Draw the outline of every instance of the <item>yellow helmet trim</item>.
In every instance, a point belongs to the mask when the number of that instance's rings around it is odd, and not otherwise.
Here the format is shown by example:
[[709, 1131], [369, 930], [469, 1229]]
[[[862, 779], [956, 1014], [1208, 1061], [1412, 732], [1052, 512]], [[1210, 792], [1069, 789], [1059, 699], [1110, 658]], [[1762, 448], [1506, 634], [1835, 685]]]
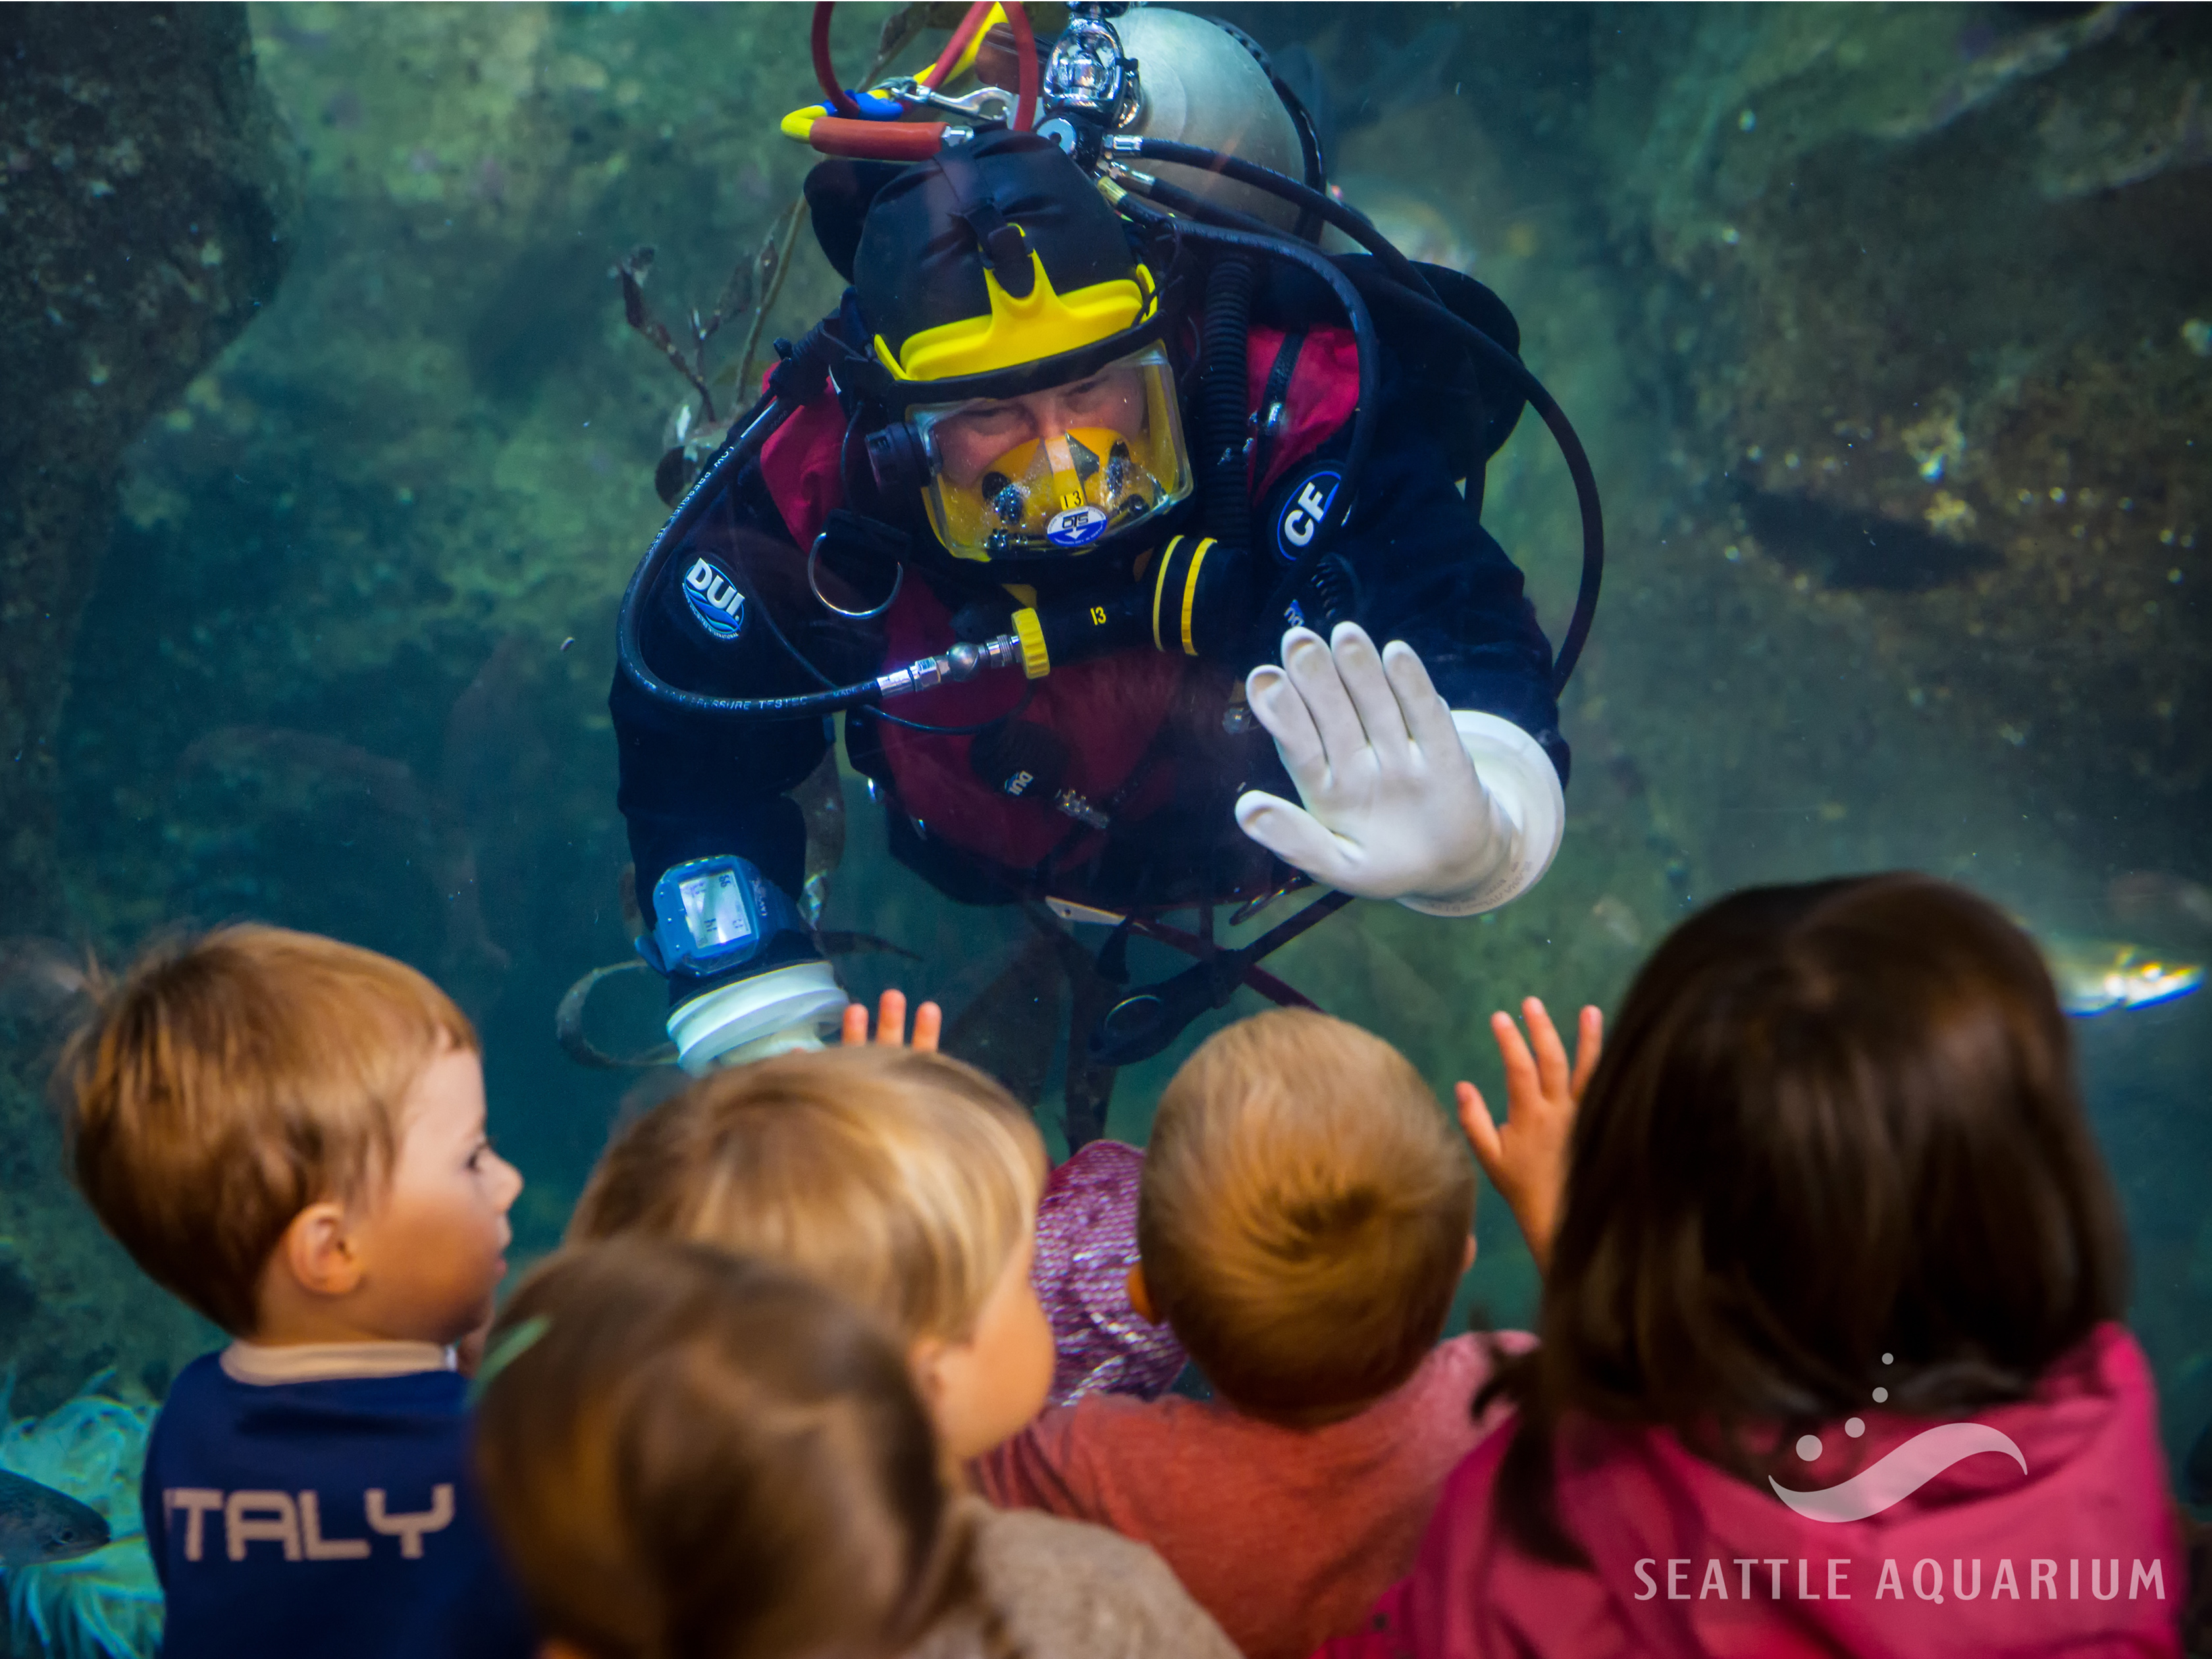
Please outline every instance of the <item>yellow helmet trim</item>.
[[1007, 294], [991, 270], [984, 272], [991, 310], [987, 316], [962, 319], [925, 330], [911, 337], [896, 356], [880, 334], [874, 340], [876, 355], [897, 380], [924, 381], [966, 377], [1042, 361], [1097, 343], [1129, 328], [1149, 315], [1157, 301], [1149, 270], [1139, 263], [1135, 279], [1114, 279], [1060, 295], [1054, 291], [1039, 255], [1032, 250], [1032, 288], [1027, 297], [1017, 299]]

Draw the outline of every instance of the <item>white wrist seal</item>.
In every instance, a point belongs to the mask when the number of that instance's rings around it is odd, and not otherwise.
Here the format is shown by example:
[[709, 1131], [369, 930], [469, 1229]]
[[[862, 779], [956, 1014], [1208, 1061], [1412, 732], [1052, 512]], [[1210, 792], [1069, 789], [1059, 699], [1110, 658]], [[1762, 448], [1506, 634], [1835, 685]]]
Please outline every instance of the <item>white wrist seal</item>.
[[1451, 710], [1451, 718], [1478, 777], [1492, 820], [1485, 837], [1492, 852], [1483, 873], [1474, 883], [1449, 893], [1401, 896], [1397, 902], [1419, 913], [1442, 916], [1463, 916], [1496, 909], [1532, 888], [1547, 870], [1564, 837], [1565, 794], [1553, 762], [1532, 736], [1510, 720], [1482, 711]]
[[828, 962], [811, 961], [791, 963], [709, 991], [681, 1005], [670, 1014], [665, 1029], [678, 1048], [679, 1066], [693, 1076], [704, 1076], [718, 1066], [745, 1063], [790, 1050], [823, 1048], [822, 1031], [836, 1026], [848, 1001]]

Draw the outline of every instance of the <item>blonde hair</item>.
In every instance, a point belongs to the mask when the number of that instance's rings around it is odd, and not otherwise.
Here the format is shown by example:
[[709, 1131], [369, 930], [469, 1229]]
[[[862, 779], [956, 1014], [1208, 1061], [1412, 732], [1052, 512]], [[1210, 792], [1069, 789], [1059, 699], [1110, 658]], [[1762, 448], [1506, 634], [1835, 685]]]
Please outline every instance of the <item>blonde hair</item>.
[[930, 1423], [900, 1353], [874, 1322], [799, 1273], [702, 1244], [632, 1237], [564, 1249], [538, 1267], [512, 1297], [488, 1343], [473, 1445], [489, 1515], [544, 1633], [603, 1659], [808, 1659], [827, 1653], [874, 1656], [902, 1650], [964, 1587], [969, 1535], [940, 1479]]
[[1031, 1230], [1045, 1168], [1042, 1143], [1025, 1114], [1001, 1086], [970, 1066], [935, 1054], [874, 1047], [786, 1055], [714, 1074], [649, 1111], [615, 1139], [587, 1183], [568, 1231], [573, 1242], [634, 1232], [695, 1240], [785, 1261], [868, 1309], [909, 1343], [923, 1337], [966, 1340], [992, 1291]]
[[390, 1169], [398, 1143], [401, 1101], [429, 1061], [447, 1045], [476, 1052], [478, 1038], [465, 1014], [427, 976], [398, 961], [327, 938], [258, 925], [234, 925], [153, 947], [112, 986], [94, 979], [97, 1013], [72, 1040], [58, 1074], [75, 1177], [93, 1210], [148, 1274], [231, 1334], [252, 1334], [260, 1274], [295, 1216], [316, 1200], [358, 1198]]
[[1212, 1036], [1178, 1070], [1159, 1102], [1142, 1176], [1137, 1232], [1150, 1297], [1222, 1396], [1249, 1413], [1297, 1425], [1348, 1416], [1407, 1380], [1437, 1340], [1463, 1266], [1475, 1194], [1471, 1161], [1412, 1064], [1385, 1042], [1351, 1024], [1310, 1011], [1279, 1010], [1244, 1020]]

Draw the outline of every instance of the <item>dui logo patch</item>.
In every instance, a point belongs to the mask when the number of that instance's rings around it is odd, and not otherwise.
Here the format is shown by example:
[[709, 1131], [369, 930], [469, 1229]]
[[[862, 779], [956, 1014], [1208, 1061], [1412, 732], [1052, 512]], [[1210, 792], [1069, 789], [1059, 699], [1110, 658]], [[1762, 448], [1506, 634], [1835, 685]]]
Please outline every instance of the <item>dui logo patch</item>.
[[1278, 517], [1275, 535], [1278, 554], [1286, 562], [1295, 563], [1313, 540], [1330, 507], [1341, 483], [1341, 473], [1334, 468], [1322, 468], [1309, 473], [1292, 491], [1289, 501]]
[[705, 557], [698, 558], [685, 576], [684, 595], [696, 618], [710, 635], [722, 640], [736, 638], [744, 626], [744, 600], [734, 583]]

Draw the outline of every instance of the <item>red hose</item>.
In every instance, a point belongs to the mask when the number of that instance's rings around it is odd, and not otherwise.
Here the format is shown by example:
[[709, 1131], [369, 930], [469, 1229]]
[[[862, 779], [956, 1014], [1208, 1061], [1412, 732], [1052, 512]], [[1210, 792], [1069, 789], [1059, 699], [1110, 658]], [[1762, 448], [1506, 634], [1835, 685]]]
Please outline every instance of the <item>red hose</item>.
[[921, 79], [932, 88], [941, 89], [947, 77], [993, 7], [995, 0], [975, 0], [954, 33], [951, 40], [932, 68]]
[[1036, 58], [1034, 33], [1022, 0], [1002, 0], [1003, 8], [1014, 36], [1018, 75], [1018, 100], [1011, 125], [1013, 131], [1024, 133], [1033, 128], [1039, 93], [1039, 68]]
[[883, 123], [824, 117], [815, 119], [807, 134], [809, 144], [823, 154], [888, 161], [921, 161], [937, 155], [942, 148], [945, 123]]
[[818, 84], [835, 114], [852, 119], [864, 118], [859, 104], [837, 80], [830, 52], [830, 26], [835, 0], [818, 0], [813, 12], [811, 34], [811, 59]]

